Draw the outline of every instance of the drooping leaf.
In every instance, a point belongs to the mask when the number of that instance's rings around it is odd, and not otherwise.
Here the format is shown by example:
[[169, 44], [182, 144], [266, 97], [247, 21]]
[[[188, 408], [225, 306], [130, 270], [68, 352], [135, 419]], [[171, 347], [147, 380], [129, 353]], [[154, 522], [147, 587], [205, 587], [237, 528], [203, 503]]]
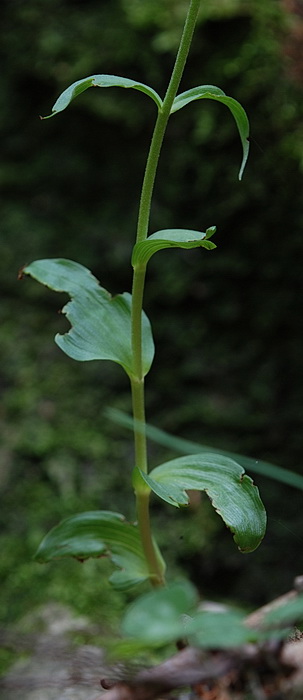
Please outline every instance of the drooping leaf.
[[187, 490], [198, 490], [205, 491], [209, 497], [213, 506], [234, 535], [234, 539], [240, 550], [244, 552], [252, 551], [257, 548], [264, 536], [266, 525], [266, 513], [257, 488], [250, 477], [246, 475], [243, 468], [231, 459], [219, 455], [202, 453], [178, 458], [165, 463], [152, 470], [149, 475], [140, 472], [142, 477], [153, 491], [163, 500], [177, 507], [188, 504], [189, 500]]
[[[232, 459], [239, 463], [246, 469], [266, 477], [291, 486], [303, 490], [303, 476], [297, 473], [262, 460], [257, 460], [240, 454], [225, 450], [220, 450], [219, 454]], [[149, 439], [157, 443], [183, 454], [195, 454], [205, 452], [218, 453], [218, 448], [198, 443], [172, 435], [156, 427], [149, 424], [140, 427], [140, 423], [137, 420], [135, 429], [144, 431]], [[106, 415], [113, 421], [133, 431], [134, 423], [133, 418], [127, 414], [117, 409], [107, 408]]]
[[239, 133], [242, 145], [243, 152], [243, 156], [239, 174], [239, 180], [241, 180], [248, 156], [249, 150], [249, 122], [245, 111], [239, 102], [225, 94], [221, 89], [211, 85], [201, 85], [186, 91], [178, 95], [175, 99], [172, 106], [171, 113], [175, 112], [182, 108], [194, 100], [205, 99], [211, 99], [219, 102], [227, 106], [231, 112], [235, 120]]
[[136, 244], [133, 249], [132, 262], [133, 267], [140, 265], [146, 265], [153, 254], [162, 249], [173, 247], [174, 248], [193, 249], [191, 248], [202, 247], [208, 250], [216, 248], [216, 245], [207, 239], [215, 232], [215, 226], [205, 232], [200, 232], [192, 230], [182, 229], [173, 229], [161, 230], [151, 235], [145, 240]]
[[[100, 359], [114, 361], [121, 365], [130, 377], [132, 376], [131, 323], [131, 295], [126, 293], [112, 297], [107, 290], [101, 287], [98, 281], [87, 268], [75, 262], [64, 259], [37, 260], [25, 267], [24, 272], [53, 290], [68, 293], [72, 300], [64, 306], [63, 311], [72, 326], [70, 330], [63, 335], [57, 334], [55, 338], [56, 343], [64, 352], [75, 360], [84, 361]], [[143, 370], [145, 375], [149, 370], [154, 356], [154, 346], [150, 324], [144, 312], [142, 318], [142, 338]]]
[[121, 514], [105, 511], [92, 511], [71, 516], [63, 520], [48, 533], [41, 543], [35, 556], [36, 561], [43, 563], [56, 559], [72, 557], [82, 560], [104, 556], [108, 556], [111, 560], [120, 570], [112, 575], [110, 579], [115, 588], [123, 589], [128, 588], [148, 579], [149, 575], [138, 530], [134, 525], [129, 524]]
[[183, 617], [196, 607], [198, 600], [197, 593], [191, 584], [186, 581], [181, 581], [173, 584], [164, 588], [155, 590], [142, 596], [129, 606], [126, 612], [122, 625], [122, 631], [125, 635], [150, 645], [160, 646], [176, 640], [183, 637], [186, 629], [186, 622]]
[[56, 101], [52, 109], [52, 113], [43, 119], [47, 119], [52, 117], [59, 112], [63, 111], [70, 103], [75, 98], [90, 87], [101, 87], [106, 88], [113, 87], [132, 88], [141, 91], [150, 97], [156, 104], [159, 110], [162, 105], [162, 100], [156, 91], [152, 88], [140, 82], [119, 76], [103, 74], [96, 74], [75, 82], [62, 92]]
[[171, 109], [171, 113], [174, 113], [193, 101], [204, 97], [208, 95], [210, 99], [214, 97], [217, 98], [226, 96], [223, 90], [215, 86], [211, 85], [202, 85], [188, 90], [182, 93], [178, 94], [175, 98]]

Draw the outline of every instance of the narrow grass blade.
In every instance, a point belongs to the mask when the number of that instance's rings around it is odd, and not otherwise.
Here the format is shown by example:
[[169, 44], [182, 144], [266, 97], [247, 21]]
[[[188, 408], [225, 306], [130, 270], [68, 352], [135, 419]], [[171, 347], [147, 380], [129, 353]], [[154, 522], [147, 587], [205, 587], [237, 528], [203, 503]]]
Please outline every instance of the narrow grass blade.
[[[204, 452], [220, 454], [235, 460], [239, 463], [247, 470], [288, 485], [298, 489], [303, 490], [303, 476], [299, 474], [263, 460], [258, 460], [236, 453], [207, 445], [204, 445], [174, 436], [158, 428], [148, 424], [146, 428], [147, 437], [151, 440], [166, 447], [182, 454], [195, 454]], [[106, 414], [109, 419], [131, 430], [133, 429], [133, 419], [125, 413], [116, 409], [107, 409]]]

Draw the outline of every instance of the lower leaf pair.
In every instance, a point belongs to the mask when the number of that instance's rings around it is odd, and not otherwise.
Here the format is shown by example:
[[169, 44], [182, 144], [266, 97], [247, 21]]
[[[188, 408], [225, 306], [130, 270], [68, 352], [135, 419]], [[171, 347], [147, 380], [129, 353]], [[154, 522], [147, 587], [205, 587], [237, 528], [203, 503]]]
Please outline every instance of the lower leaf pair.
[[[264, 535], [266, 523], [265, 511], [257, 489], [241, 467], [234, 461], [222, 456], [202, 454], [178, 458], [156, 467], [148, 476], [136, 469], [133, 482], [139, 489], [142, 481], [163, 500], [175, 506], [185, 505], [189, 502], [187, 490], [193, 489], [207, 492], [215, 508], [234, 535], [235, 542], [243, 552], [253, 551], [260, 543]], [[126, 522], [122, 515], [106, 511], [93, 511], [72, 516], [64, 520], [45, 537], [38, 550], [36, 558], [39, 562], [69, 556], [83, 560], [89, 557], [109, 556], [114, 564], [119, 570], [112, 575], [110, 580], [115, 587], [125, 589], [149, 580], [149, 573], [141, 544], [139, 532], [135, 525]], [[160, 562], [161, 556], [157, 549]], [[165, 567], [162, 561], [163, 572]]]

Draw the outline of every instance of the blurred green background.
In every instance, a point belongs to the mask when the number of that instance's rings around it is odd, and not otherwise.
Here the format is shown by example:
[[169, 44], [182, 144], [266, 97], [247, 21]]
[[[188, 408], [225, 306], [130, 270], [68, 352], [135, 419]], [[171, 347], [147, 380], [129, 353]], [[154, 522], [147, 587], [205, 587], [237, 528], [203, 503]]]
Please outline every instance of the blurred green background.
[[[63, 562], [43, 567], [32, 562], [32, 556], [44, 533], [64, 516], [87, 509], [109, 508], [134, 516], [129, 480], [133, 462], [132, 435], [103, 416], [107, 406], [130, 412], [128, 383], [121, 370], [111, 363], [77, 363], [64, 356], [53, 342], [55, 333], [68, 327], [58, 311], [66, 300], [29, 280], [16, 281], [19, 268], [40, 257], [69, 257], [87, 266], [113, 294], [131, 289], [130, 263], [141, 182], [155, 116], [155, 105], [139, 92], [119, 90], [91, 90], [80, 96], [66, 112], [51, 121], [41, 122], [38, 116], [48, 114], [59, 93], [73, 81], [94, 73], [113, 73], [148, 83], [163, 95], [169, 78], [187, 6], [186, 0], [3, 0], [1, 22], [1, 210], [1, 434], [1, 617], [6, 623], [16, 619], [35, 606], [49, 600], [65, 601], [100, 620], [112, 622], [120, 611], [124, 600], [106, 584], [106, 562]], [[203, 83], [217, 85], [244, 105], [251, 121], [251, 154], [242, 183], [237, 178], [241, 157], [240, 140], [230, 113], [220, 104], [205, 101], [188, 106], [171, 118], [161, 159], [152, 210], [151, 232], [172, 226], [203, 230], [215, 224], [217, 251], [164, 251], [151, 260], [144, 306], [153, 324], [157, 355], [147, 381], [147, 415], [149, 422], [178, 436], [263, 459], [302, 473], [302, 332], [303, 9], [301, 0], [213, 0], [203, 3], [181, 91]], [[197, 511], [179, 513], [153, 500], [153, 516], [160, 543], [174, 573], [187, 572], [204, 595], [256, 606], [291, 586], [294, 575], [302, 573], [303, 493], [260, 476], [256, 477], [270, 518], [265, 542], [255, 554], [242, 556], [205, 498]], [[151, 442], [151, 465], [177, 455]]]

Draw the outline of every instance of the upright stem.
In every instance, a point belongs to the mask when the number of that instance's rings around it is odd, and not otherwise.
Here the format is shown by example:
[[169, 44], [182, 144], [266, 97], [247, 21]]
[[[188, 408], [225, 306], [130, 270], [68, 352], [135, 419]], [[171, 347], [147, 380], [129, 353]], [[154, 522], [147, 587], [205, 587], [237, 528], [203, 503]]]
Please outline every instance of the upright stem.
[[[180, 83], [191, 43], [200, 4], [200, 0], [191, 0], [188, 11], [177, 55], [171, 77], [161, 109], [159, 110], [152, 138], [144, 175], [138, 217], [136, 243], [144, 241], [148, 233], [152, 196], [159, 157], [167, 124], [171, 111], [172, 105]], [[136, 466], [144, 472], [148, 472], [145, 424], [144, 375], [142, 363], [142, 310], [146, 265], [139, 265], [134, 268], [132, 296], [132, 340], [133, 374], [131, 382], [134, 421], [135, 461]], [[153, 585], [160, 585], [164, 583], [162, 570], [152, 537], [149, 519], [149, 495], [146, 490], [146, 483], [141, 489], [137, 485], [136, 490], [137, 516], [143, 548], [150, 572]]]
[[200, 0], [191, 0], [186, 19], [177, 55], [171, 77], [161, 109], [159, 111], [153, 134], [146, 166], [141, 194], [137, 228], [137, 242], [144, 240], [147, 237], [152, 195], [158, 162], [163, 140], [172, 105], [176, 95], [183, 73], [190, 47], [195, 27], [200, 4]]
[[132, 302], [132, 345], [133, 367], [133, 377], [131, 381], [133, 412], [134, 420], [140, 422], [140, 428], [135, 425], [134, 431], [136, 464], [142, 471], [147, 472], [147, 456], [145, 426], [145, 411], [144, 388], [144, 374], [142, 364], [142, 308], [146, 266], [135, 269], [133, 277]]

